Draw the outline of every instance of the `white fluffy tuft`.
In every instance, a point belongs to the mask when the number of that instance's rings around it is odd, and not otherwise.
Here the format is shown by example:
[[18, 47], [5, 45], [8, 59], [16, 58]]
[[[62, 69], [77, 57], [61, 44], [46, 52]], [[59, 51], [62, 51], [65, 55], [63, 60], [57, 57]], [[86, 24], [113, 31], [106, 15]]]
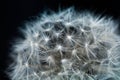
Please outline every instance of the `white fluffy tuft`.
[[76, 12], [73, 8], [69, 8], [69, 9], [62, 11], [58, 13], [54, 13], [50, 15], [43, 14], [41, 18], [35, 22], [34, 22], [30, 24], [26, 24], [26, 28], [22, 30], [22, 31], [24, 35], [25, 39], [19, 41], [15, 44], [13, 44], [14, 48], [13, 49], [13, 53], [10, 55], [14, 55], [14, 62], [15, 60], [14, 66], [12, 63], [12, 70], [9, 74], [12, 80], [120, 80], [120, 36], [116, 35], [114, 32], [118, 26], [116, 24], [111, 18], [107, 19], [103, 17], [104, 18], [99, 18], [99, 16], [96, 16], [88, 12], [80, 13]]

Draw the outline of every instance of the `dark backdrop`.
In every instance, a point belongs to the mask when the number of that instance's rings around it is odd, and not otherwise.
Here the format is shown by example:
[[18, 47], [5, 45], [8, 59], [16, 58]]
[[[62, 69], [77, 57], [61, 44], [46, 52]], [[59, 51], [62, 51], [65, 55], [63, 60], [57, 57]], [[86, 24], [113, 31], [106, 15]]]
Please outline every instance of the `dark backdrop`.
[[2, 26], [0, 26], [0, 30], [1, 34], [0, 35], [3, 37], [0, 37], [0, 47], [1, 45], [0, 52], [0, 80], [9, 80], [7, 76], [4, 72], [7, 67], [11, 61], [8, 57], [10, 50], [10, 41], [15, 38], [19, 35], [18, 29], [17, 28], [23, 24], [25, 20], [30, 20], [35, 18], [30, 16], [35, 16], [42, 12], [46, 10], [52, 10], [56, 11], [60, 8], [62, 9], [67, 8], [71, 6], [74, 6], [76, 10], [86, 10], [86, 9], [96, 12], [94, 13], [99, 13], [103, 15], [103, 16], [105, 15], [112, 16], [114, 19], [119, 20], [120, 16], [120, 2], [119, 2], [116, 0], [83, 0], [4, 0], [2, 8], [3, 11], [0, 12], [3, 12], [2, 17], [3, 17], [2, 21]]

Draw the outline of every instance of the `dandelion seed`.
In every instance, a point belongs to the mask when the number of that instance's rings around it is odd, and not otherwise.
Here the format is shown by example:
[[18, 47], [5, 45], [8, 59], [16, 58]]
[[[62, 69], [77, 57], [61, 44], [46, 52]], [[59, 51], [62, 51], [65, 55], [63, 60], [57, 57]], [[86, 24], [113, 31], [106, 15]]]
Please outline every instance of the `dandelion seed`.
[[67, 35], [67, 39], [71, 40], [72, 38], [72, 36], [71, 35]]
[[43, 39], [47, 42], [49, 41], [49, 38], [45, 37], [47, 38]]
[[58, 50], [62, 50], [62, 46], [61, 45], [57, 45], [56, 49]]
[[57, 37], [61, 34], [57, 32], [55, 34]]
[[39, 34], [40, 33], [36, 33], [35, 32], [34, 37], [38, 38]]
[[29, 67], [28, 63], [25, 63], [25, 66], [28, 67]]
[[38, 43], [34, 43], [35, 47], [38, 47], [39, 44]]

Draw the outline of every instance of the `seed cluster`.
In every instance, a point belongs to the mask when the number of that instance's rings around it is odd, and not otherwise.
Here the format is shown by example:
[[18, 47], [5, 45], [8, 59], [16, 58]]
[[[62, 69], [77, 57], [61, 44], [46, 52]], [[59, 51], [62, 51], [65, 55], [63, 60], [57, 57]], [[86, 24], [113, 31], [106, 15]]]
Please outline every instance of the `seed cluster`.
[[120, 51], [120, 38], [113, 32], [115, 29], [113, 26], [115, 25], [114, 22], [108, 19], [104, 19], [104, 18], [100, 19], [96, 17], [89, 13], [81, 13], [79, 16], [78, 14], [74, 12], [73, 8], [64, 11], [57, 14], [49, 15], [51, 16], [45, 15], [43, 15], [43, 17], [37, 21], [31, 24], [27, 24], [25, 30], [22, 30], [25, 36], [25, 39], [20, 40], [15, 46], [14, 44], [14, 55], [16, 52], [15, 59], [15, 64], [13, 65], [14, 69], [12, 73], [13, 74], [10, 74], [12, 80], [108, 80], [108, 79], [112, 80], [116, 80], [120, 79], [119, 75], [120, 71]]

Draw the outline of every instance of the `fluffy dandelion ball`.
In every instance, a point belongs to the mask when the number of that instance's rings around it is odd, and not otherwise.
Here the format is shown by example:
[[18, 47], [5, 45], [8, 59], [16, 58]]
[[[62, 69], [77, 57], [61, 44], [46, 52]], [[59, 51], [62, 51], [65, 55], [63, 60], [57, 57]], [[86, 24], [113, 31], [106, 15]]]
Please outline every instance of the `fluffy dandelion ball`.
[[96, 16], [88, 12], [84, 12], [80, 13], [75, 11], [72, 7], [68, 9], [57, 13], [49, 14], [51, 15], [44, 14], [35, 21], [26, 24], [24, 29], [21, 30], [24, 36], [24, 39], [16, 40], [17, 42], [13, 44], [12, 52], [11, 55], [13, 56], [14, 62], [9, 69], [13, 70], [9, 73], [11, 80], [120, 80], [120, 36], [118, 36], [115, 32], [118, 26], [111, 18], [100, 18], [100, 16]]

